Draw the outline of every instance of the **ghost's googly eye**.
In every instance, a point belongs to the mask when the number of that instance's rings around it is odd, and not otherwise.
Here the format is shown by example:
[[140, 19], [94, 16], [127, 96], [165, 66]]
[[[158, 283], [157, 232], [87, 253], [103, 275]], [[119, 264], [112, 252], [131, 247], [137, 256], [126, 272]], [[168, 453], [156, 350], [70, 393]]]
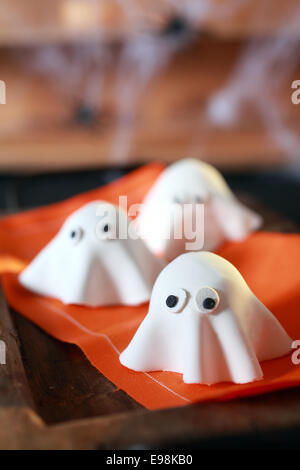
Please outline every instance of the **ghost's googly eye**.
[[73, 245], [77, 245], [83, 237], [84, 233], [82, 228], [78, 226], [79, 227], [73, 227], [75, 228], [71, 229], [69, 236], [73, 244]]
[[184, 289], [178, 288], [179, 289], [174, 289], [174, 291], [167, 296], [165, 302], [166, 308], [168, 312], [177, 313], [181, 312], [185, 306], [188, 298], [187, 293]]
[[116, 238], [116, 232], [115, 225], [111, 223], [104, 221], [97, 223], [96, 231], [96, 235], [99, 240], [111, 240]]
[[219, 296], [216, 290], [212, 288], [208, 287], [204, 287], [200, 289], [199, 290], [194, 299], [194, 303], [197, 310], [204, 313], [210, 313], [215, 311], [219, 304], [220, 300]]

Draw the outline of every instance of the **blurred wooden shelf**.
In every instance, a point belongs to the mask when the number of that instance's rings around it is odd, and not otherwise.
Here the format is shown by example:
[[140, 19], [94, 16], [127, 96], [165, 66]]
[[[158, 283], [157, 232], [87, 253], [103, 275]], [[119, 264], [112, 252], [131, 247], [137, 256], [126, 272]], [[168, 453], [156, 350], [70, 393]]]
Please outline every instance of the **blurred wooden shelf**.
[[38, 0], [2, 0], [0, 7], [0, 44], [17, 46], [32, 45], [47, 43], [58, 43], [90, 41], [98, 40], [107, 41], [123, 40], [137, 33], [148, 31], [152, 32], [161, 28], [168, 19], [170, 12], [166, 0], [141, 0], [130, 2], [120, 2], [116, 0], [53, 0], [49, 3], [45, 3]]
[[[118, 116], [118, 95], [116, 91], [116, 81], [118, 66], [118, 51], [114, 52], [108, 65], [103, 70], [101, 60], [97, 64], [85, 65], [75, 81], [71, 79], [72, 67], [68, 68], [72, 61], [66, 61], [66, 69], [62, 68], [58, 57], [58, 65], [52, 66], [51, 60], [41, 74], [39, 59], [45, 52], [38, 47], [0, 50], [1, 78], [7, 83], [7, 105], [0, 105], [0, 167], [2, 171], [18, 170], [25, 171], [92, 167], [116, 164], [127, 164], [158, 159], [169, 161], [188, 155], [194, 155], [221, 166], [252, 166], [281, 162], [284, 156], [276, 143], [265, 130], [266, 124], [248, 102], [234, 126], [218, 127], [209, 122], [206, 112], [209, 97], [223, 87], [235, 64], [244, 42], [239, 40], [219, 40], [200, 37], [186, 48], [177, 52], [158, 75], [154, 77], [138, 97], [133, 119], [132, 134], [130, 122], [123, 122], [121, 128]], [[285, 116], [285, 121], [297, 134], [300, 130], [299, 107], [291, 104], [291, 83], [294, 77], [300, 77], [300, 66], [286, 79], [277, 93], [278, 110]], [[103, 89], [95, 92], [92, 103], [86, 104], [85, 98], [93, 83], [100, 73], [104, 73]], [[55, 53], [77, 60], [71, 49], [57, 49]], [[263, 89], [260, 94], [269, 106]], [[123, 80], [127, 80], [126, 70]], [[131, 86], [134, 93], [134, 81]], [[88, 121], [84, 121], [86, 112]]]
[[[245, 102], [241, 114], [232, 126], [222, 127], [210, 122], [206, 111], [209, 98], [226, 84], [233, 71], [240, 53], [249, 38], [255, 38], [257, 42], [271, 36], [286, 35], [293, 38], [300, 33], [300, 12], [297, 0], [253, 0], [249, 2], [238, 2], [226, 0], [193, 1], [153, 0], [53, 0], [50, 4], [34, 0], [3, 0], [0, 4], [0, 46], [1, 80], [6, 81], [7, 105], [0, 105], [0, 171], [41, 171], [143, 162], [159, 159], [169, 162], [187, 155], [197, 156], [219, 166], [243, 167], [281, 163], [285, 156], [278, 143], [277, 129], [273, 130], [273, 140], [268, 131], [272, 120], [268, 115], [263, 119], [249, 102]], [[194, 32], [189, 41], [166, 59], [163, 67], [141, 91], [141, 96], [134, 96], [136, 83], [130, 83], [130, 66], [124, 70], [121, 79], [128, 87], [122, 94], [133, 93], [132, 99], [134, 111], [131, 116], [120, 118], [119, 60], [121, 48], [133, 39], [142, 42], [149, 31], [156, 38], [175, 34], [187, 24]], [[291, 82], [300, 76], [300, 63], [291, 77], [287, 77], [274, 97], [278, 113], [295, 134], [300, 133], [299, 108], [291, 103]], [[268, 108], [267, 99], [262, 89], [260, 97]], [[158, 54], [159, 44], [153, 53]], [[268, 87], [268, 82], [260, 85]]]
[[[179, 2], [167, 0], [89, 0], [53, 0], [47, 3], [36, 0], [2, 0], [0, 7], [0, 45], [18, 45], [31, 44], [90, 41], [97, 39], [106, 41], [123, 40], [132, 35], [147, 31], [154, 32], [163, 30], [172, 17], [180, 17], [194, 28], [224, 37], [237, 38], [270, 35], [283, 31], [288, 35], [299, 35], [300, 20], [295, 13], [298, 6], [297, 0], [253, 0], [249, 2], [235, 2], [231, 0], [210, 0], [206, 1], [194, 0], [183, 0]], [[294, 16], [292, 25], [287, 20]]]
[[[255, 448], [261, 446], [264, 433], [270, 438], [274, 448], [281, 447], [299, 449], [300, 408], [299, 404], [300, 392], [298, 388], [223, 402], [197, 403], [177, 408], [152, 411], [144, 408], [112, 383], [92, 366], [77, 346], [61, 342], [51, 337], [27, 319], [7, 308], [3, 292], [0, 286], [0, 323], [1, 339], [6, 342], [7, 358], [6, 364], [0, 367], [0, 450], [41, 449], [169, 449], [214, 448], [237, 448], [237, 439]], [[265, 208], [252, 200], [250, 207], [263, 215], [265, 223], [264, 230], [298, 233], [298, 226]], [[285, 438], [294, 429], [295, 433], [292, 440]], [[277, 442], [273, 435], [277, 430], [281, 439]]]

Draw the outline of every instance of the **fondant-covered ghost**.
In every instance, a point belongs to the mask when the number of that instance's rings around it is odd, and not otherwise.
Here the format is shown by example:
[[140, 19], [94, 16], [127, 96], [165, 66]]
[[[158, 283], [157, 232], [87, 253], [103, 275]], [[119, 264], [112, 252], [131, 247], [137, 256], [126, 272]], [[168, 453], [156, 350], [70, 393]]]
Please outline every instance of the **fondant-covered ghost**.
[[277, 358], [290, 352], [292, 340], [274, 316], [254, 295], [237, 269], [230, 263], [216, 254], [205, 252], [194, 252], [181, 255], [163, 269], [155, 283], [152, 294], [148, 313], [129, 345], [120, 356], [120, 360], [123, 365], [136, 371], [169, 371], [182, 373], [184, 382], [191, 383], [212, 384], [225, 381], [245, 383], [261, 379], [263, 375], [259, 362], [264, 360]]
[[[201, 249], [213, 252], [224, 240], [240, 240], [246, 237], [249, 232], [257, 229], [261, 223], [261, 217], [241, 204], [235, 197], [219, 172], [210, 165], [194, 159], [184, 159], [168, 167], [159, 177], [149, 192], [145, 199], [137, 219], [137, 225], [139, 233], [153, 252], [170, 260], [186, 251], [197, 251]], [[204, 210], [204, 216], [200, 217], [202, 213], [196, 211], [201, 203]], [[188, 246], [194, 236], [198, 239], [199, 243]], [[183, 208], [186, 212], [183, 217]]]
[[67, 304], [82, 304], [92, 306], [119, 304], [133, 305], [142, 303], [149, 300], [154, 282], [162, 268], [162, 264], [148, 249], [142, 240], [138, 238], [125, 212], [108, 203], [95, 201], [85, 205], [68, 217], [58, 233], [19, 276], [19, 280], [22, 285], [36, 293], [57, 298]]

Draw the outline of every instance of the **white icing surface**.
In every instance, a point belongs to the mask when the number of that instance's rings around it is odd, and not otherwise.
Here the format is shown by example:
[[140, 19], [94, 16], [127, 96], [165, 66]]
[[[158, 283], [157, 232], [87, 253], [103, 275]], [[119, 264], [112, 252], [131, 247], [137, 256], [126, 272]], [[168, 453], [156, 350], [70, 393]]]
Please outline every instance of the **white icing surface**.
[[[142, 240], [130, 238], [126, 239], [112, 239], [113, 235], [118, 235], [121, 226], [127, 231], [129, 220], [125, 212], [108, 203], [98, 201], [94, 201], [85, 205], [68, 217], [58, 233], [19, 276], [20, 283], [27, 288], [39, 294], [56, 298], [67, 304], [80, 304], [95, 306], [119, 304], [134, 305], [142, 303], [149, 300], [153, 283], [164, 265], [148, 249]], [[132, 227], [132, 222], [129, 231], [137, 237]], [[103, 229], [108, 224], [108, 230]]]
[[[196, 229], [198, 233], [203, 232], [204, 236], [204, 244], [200, 249], [214, 251], [224, 240], [242, 240], [252, 231], [260, 227], [262, 221], [261, 217], [241, 204], [234, 196], [220, 173], [210, 165], [194, 159], [184, 159], [169, 166], [160, 176], [147, 195], [137, 220], [137, 226], [140, 236], [144, 239], [151, 251], [170, 260], [187, 250], [185, 245], [188, 240], [184, 233], [182, 239], [176, 239], [176, 231], [183, 221], [176, 202], [192, 204], [190, 212], [187, 216], [188, 220], [195, 219], [196, 203], [201, 201], [204, 205], [204, 229], [202, 219], [198, 221]], [[199, 251], [198, 247], [191, 251]]]
[[[238, 383], [246, 383], [261, 379], [263, 375], [259, 361], [276, 358], [287, 354], [291, 349], [292, 341], [278, 321], [273, 315], [254, 295], [237, 269], [229, 262], [217, 255], [206, 252], [195, 252], [181, 255], [163, 269], [156, 281], [153, 289], [148, 313], [129, 345], [120, 356], [120, 360], [123, 365], [136, 371], [170, 371], [182, 373], [184, 382], [210, 384], [226, 381]], [[170, 295], [178, 298], [177, 304], [173, 307], [166, 304], [166, 300]], [[205, 302], [205, 299], [213, 299]]]

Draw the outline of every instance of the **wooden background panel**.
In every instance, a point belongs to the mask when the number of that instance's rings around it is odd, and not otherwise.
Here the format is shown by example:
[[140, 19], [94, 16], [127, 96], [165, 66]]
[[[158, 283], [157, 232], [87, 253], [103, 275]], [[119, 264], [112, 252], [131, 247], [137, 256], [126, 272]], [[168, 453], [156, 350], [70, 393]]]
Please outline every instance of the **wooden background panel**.
[[6, 347], [5, 354], [5, 364], [0, 364], [0, 409], [5, 407], [22, 407], [27, 406], [34, 409], [34, 402], [31, 391], [24, 368], [20, 350], [21, 346], [13, 321], [9, 313], [1, 286], [0, 287], [0, 339], [4, 342]]
[[53, 0], [49, 3], [45, 3], [38, 0], [2, 0], [0, 7], [0, 45], [19, 45], [49, 42], [84, 41], [99, 38], [110, 41], [120, 40], [139, 31], [155, 31], [163, 27], [173, 10], [166, 0], [132, 0], [121, 2], [117, 0]]
[[[172, 161], [187, 155], [194, 155], [221, 166], [247, 166], [271, 164], [282, 162], [285, 155], [274, 138], [265, 130], [269, 123], [268, 118], [262, 119], [255, 107], [246, 101], [243, 105], [241, 114], [232, 126], [216, 126], [209, 121], [206, 111], [210, 96], [224, 86], [243, 47], [243, 43], [239, 41], [222, 41], [201, 38], [177, 53], [160, 73], [152, 79], [136, 98], [138, 104], [129, 108], [129, 117], [119, 120], [118, 110], [120, 105], [116, 85], [119, 50], [114, 50], [109, 67], [100, 62], [91, 71], [89, 65], [83, 65], [78, 80], [70, 81], [70, 71], [68, 67], [49, 72], [47, 66], [39, 72], [35, 68], [41, 68], [37, 58], [44, 52], [38, 48], [25, 48], [18, 50], [0, 50], [1, 74], [7, 85], [7, 105], [0, 105], [0, 168], [7, 171], [14, 170], [24, 171], [89, 167], [150, 161], [157, 159]], [[291, 83], [300, 73], [299, 67], [285, 77], [273, 98], [278, 105], [277, 111], [283, 118], [285, 125], [300, 133], [299, 108], [291, 103]], [[265, 99], [264, 106], [268, 110], [270, 98], [264, 94], [269, 90], [269, 73], [259, 84], [258, 103]], [[91, 79], [104, 75], [103, 89], [85, 101], [91, 85]], [[55, 51], [65, 57], [74, 58], [74, 50], [66, 48]], [[130, 85], [134, 91], [136, 85], [134, 81]]]
[[[56, 341], [24, 318], [14, 313], [9, 314], [1, 291], [0, 304], [1, 337], [7, 341], [9, 354], [7, 366], [0, 366], [0, 449], [86, 449], [171, 448], [185, 446], [189, 448], [193, 446], [204, 448], [208, 445], [214, 449], [214, 439], [229, 447], [246, 433], [252, 433], [252, 444], [258, 445], [263, 431], [270, 436], [276, 431], [281, 432], [281, 439], [300, 425], [299, 389], [286, 390], [264, 395], [225, 402], [201, 403], [173, 409], [153, 411], [144, 410], [125, 394], [117, 389], [92, 367], [76, 347]], [[298, 231], [299, 227], [262, 207], [248, 197], [241, 200], [264, 216], [266, 230], [289, 232]]]
[[[252, 0], [244, 3], [238, 0], [183, 0], [179, 2], [175, 0], [130, 0], [126, 1], [110, 0], [87, 1], [83, 0], [53, 0], [49, 3], [45, 3], [38, 0], [2, 0], [0, 7], [0, 43], [8, 45], [22, 45], [26, 43], [89, 40], [99, 36], [107, 40], [121, 40], [139, 31], [155, 31], [162, 30], [173, 16], [183, 17], [195, 27], [223, 36], [232, 37], [245, 37], [261, 35], [269, 35], [282, 29], [289, 35], [294, 34], [299, 35], [300, 18], [296, 18], [295, 12], [298, 6], [297, 0]], [[287, 25], [292, 15], [294, 17], [293, 25]]]

